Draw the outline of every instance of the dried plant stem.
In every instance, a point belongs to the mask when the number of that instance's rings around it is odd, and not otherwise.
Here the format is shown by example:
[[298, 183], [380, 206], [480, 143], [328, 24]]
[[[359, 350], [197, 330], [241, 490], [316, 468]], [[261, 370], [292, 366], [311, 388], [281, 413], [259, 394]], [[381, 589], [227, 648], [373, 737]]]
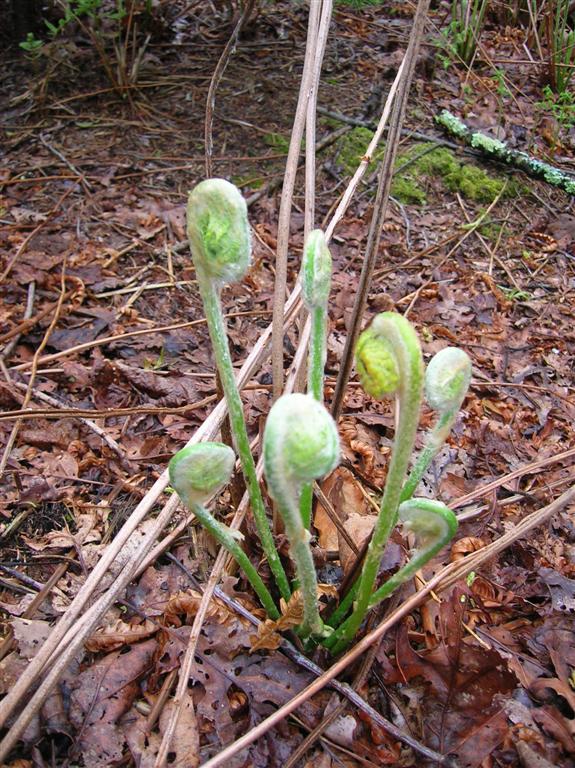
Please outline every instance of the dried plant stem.
[[215, 105], [215, 97], [219, 85], [233, 53], [243, 26], [247, 18], [249, 18], [255, 4], [255, 0], [247, 0], [229, 39], [218, 61], [211, 79], [206, 102], [205, 125], [205, 160], [206, 178], [210, 178], [213, 174], [213, 165], [212, 161], [213, 151], [213, 120]]
[[273, 394], [275, 399], [282, 394], [284, 380], [283, 355], [283, 321], [287, 279], [287, 262], [292, 199], [305, 123], [307, 105], [314, 69], [316, 34], [321, 3], [311, 1], [308, 19], [308, 30], [303, 72], [287, 158], [279, 211], [275, 274], [272, 329], [272, 358]]
[[[98, 623], [103, 615], [134, 577], [138, 569], [138, 564], [152, 547], [161, 531], [169, 521], [179, 501], [174, 495], [156, 519], [153, 527], [143, 538], [133, 555], [123, 568], [111, 587], [81, 616], [74, 611], [68, 611], [58, 623], [50, 636], [26, 670], [0, 704], [0, 722], [5, 723], [8, 716], [33, 682], [37, 686], [34, 693], [26, 702], [26, 706], [14, 723], [0, 744], [0, 762], [4, 761], [29, 723], [40, 709], [61, 675], [76, 654], [82, 647], [85, 640]], [[48, 666], [49, 670], [38, 686], [39, 678]], [[95, 568], [101, 567], [105, 554]], [[89, 579], [80, 592], [86, 591]]]
[[[304, 757], [306, 753], [322, 735], [330, 724], [343, 714], [350, 700], [343, 699], [343, 702], [334, 692], [324, 711], [326, 713], [320, 723], [311, 731], [297, 748], [290, 756], [284, 767], [285, 768], [294, 768], [300, 760]], [[361, 661], [360, 666], [354, 677], [351, 687], [352, 691], [356, 692], [364, 686], [376, 656], [377, 648], [372, 646]], [[387, 727], [384, 724], [383, 728], [389, 732]]]
[[554, 514], [575, 499], [575, 485], [550, 504], [526, 517], [513, 529], [498, 540], [468, 556], [464, 560], [449, 564], [427, 583], [423, 589], [404, 602], [339, 660], [306, 688], [270, 716], [204, 764], [201, 768], [216, 768], [227, 763], [231, 757], [248, 746], [294, 711], [312, 696], [330, 683], [354, 661], [367, 652], [371, 645], [380, 640], [397, 623], [423, 602], [429, 593], [441, 591], [474, 570], [531, 530], [547, 521]]
[[332, 405], [332, 412], [336, 421], [341, 411], [344, 395], [352, 365], [353, 352], [362, 324], [369, 289], [378, 254], [381, 234], [386, 215], [395, 159], [399, 142], [411, 83], [424, 30], [429, 0], [419, 0], [415, 15], [409, 43], [405, 58], [405, 64], [392, 112], [385, 153], [380, 171], [378, 187], [368, 238], [367, 247], [354, 304], [353, 310]]
[[321, 4], [321, 17], [317, 23], [317, 28], [315, 32], [315, 56], [313, 66], [313, 77], [307, 105], [305, 127], [305, 197], [304, 220], [304, 242], [310, 231], [314, 229], [315, 209], [316, 155], [316, 122], [317, 100], [321, 71], [329, 29], [332, 10], [332, 0], [324, 0]]
[[[188, 684], [203, 623], [207, 613], [211, 599], [224, 567], [228, 554], [225, 549], [221, 548], [216, 559], [207, 585], [205, 589], [197, 612], [193, 622], [185, 654], [179, 670], [178, 684], [169, 721], [163, 735], [154, 768], [162, 768], [166, 763], [182, 709], [185, 705], [188, 694]], [[239, 528], [247, 510], [250, 496], [246, 493], [235, 514], [231, 527]], [[259, 478], [262, 474], [263, 466], [260, 461], [259, 468]]]
[[367, 170], [386, 127], [395, 97], [402, 80], [407, 54], [403, 59], [388, 93], [384, 107], [378, 124], [367, 148], [335, 211], [325, 231], [326, 242], [329, 242], [337, 225], [343, 217], [360, 182]]
[[[24, 419], [71, 418], [91, 418], [102, 419], [134, 415], [187, 414], [204, 407], [215, 401], [218, 397], [214, 394], [201, 399], [190, 405], [169, 407], [140, 406], [124, 408], [96, 409], [78, 409], [70, 407], [63, 407], [58, 402], [59, 407], [55, 407], [48, 409], [44, 407], [17, 409], [0, 413], [0, 421], [6, 421], [20, 418]], [[35, 393], [37, 397], [45, 402], [51, 402], [58, 403], [53, 398], [42, 397], [40, 393]], [[15, 383], [18, 388], [28, 386]]]
[[[176, 729], [182, 708], [185, 704], [188, 691], [188, 683], [202, 626], [212, 597], [224, 567], [228, 554], [226, 550], [221, 548], [214, 563], [208, 583], [204, 590], [198, 611], [194, 619], [184, 658], [179, 671], [179, 679], [169, 723], [165, 729], [159, 751], [156, 759], [155, 768], [162, 768], [165, 764]], [[237, 530], [241, 526], [249, 504], [249, 495], [246, 491], [229, 527]], [[263, 475], [263, 459], [260, 459], [256, 468], [256, 475], [260, 481]]]

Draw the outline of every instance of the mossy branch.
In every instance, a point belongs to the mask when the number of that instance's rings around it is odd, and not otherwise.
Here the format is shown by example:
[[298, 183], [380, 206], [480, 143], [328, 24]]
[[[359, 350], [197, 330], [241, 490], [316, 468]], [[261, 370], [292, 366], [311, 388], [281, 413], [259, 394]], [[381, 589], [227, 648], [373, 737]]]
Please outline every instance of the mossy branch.
[[486, 156], [523, 171], [531, 176], [563, 190], [570, 195], [575, 195], [575, 178], [562, 171], [556, 167], [532, 157], [524, 152], [510, 148], [506, 143], [469, 128], [462, 121], [447, 110], [443, 110], [435, 119], [437, 123], [449, 133], [463, 141], [473, 148], [479, 150]]

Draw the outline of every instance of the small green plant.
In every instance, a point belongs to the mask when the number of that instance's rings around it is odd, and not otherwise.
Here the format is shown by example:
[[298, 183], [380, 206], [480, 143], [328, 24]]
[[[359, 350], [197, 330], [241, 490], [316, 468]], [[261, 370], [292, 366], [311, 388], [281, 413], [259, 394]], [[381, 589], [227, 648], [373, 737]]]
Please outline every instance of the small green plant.
[[506, 298], [511, 301], [528, 301], [533, 297], [530, 293], [519, 289], [501, 285], [498, 285], [498, 287]]
[[547, 12], [545, 28], [546, 32], [548, 55], [548, 73], [551, 89], [558, 94], [563, 94], [567, 90], [573, 74], [573, 62], [575, 51], [575, 31], [570, 20], [571, 16], [571, 5], [570, 0], [551, 0], [550, 6]]
[[278, 152], [287, 154], [289, 147], [289, 139], [283, 135], [275, 132], [271, 132], [264, 135], [263, 139], [266, 145], [272, 148]]
[[33, 57], [37, 57], [40, 53], [44, 45], [44, 41], [39, 39], [35, 37], [34, 33], [29, 32], [25, 40], [19, 43], [19, 47], [25, 51]]
[[136, 3], [126, 8], [126, 0], [115, 0], [109, 3], [102, 0], [64, 0], [56, 5], [63, 13], [55, 23], [47, 19], [43, 20], [48, 34], [48, 42], [35, 37], [33, 33], [29, 33], [26, 39], [19, 44], [22, 49], [35, 58], [42, 54], [48, 56], [52, 56], [54, 48], [52, 44], [62, 36], [71, 25], [76, 24], [89, 38], [98, 56], [108, 79], [115, 90], [124, 95], [128, 86], [133, 85], [137, 80], [141, 63], [150, 38], [148, 35], [143, 42], [138, 42], [137, 25], [136, 16], [149, 21], [152, 11], [152, 4], [148, 0], [144, 3], [140, 15], [136, 11]]
[[[368, 611], [411, 577], [455, 535], [458, 520], [442, 502], [412, 497], [426, 470], [446, 439], [469, 386], [471, 367], [466, 353], [454, 348], [446, 348], [432, 359], [425, 373], [418, 336], [409, 321], [394, 312], [381, 313], [360, 337], [356, 350], [356, 366], [365, 390], [375, 398], [395, 397], [397, 401], [397, 427], [387, 478], [373, 535], [359, 576], [327, 621], [322, 617], [318, 597], [318, 584], [310, 542], [311, 490], [313, 481], [331, 472], [339, 461], [339, 441], [336, 423], [322, 404], [326, 341], [327, 308], [331, 278], [331, 257], [323, 233], [316, 229], [306, 239], [301, 277], [304, 302], [311, 315], [311, 338], [308, 365], [308, 394], [285, 394], [272, 405], [264, 430], [262, 451], [268, 491], [282, 518], [295, 570], [302, 612], [298, 633], [308, 646], [321, 643], [334, 654], [343, 651], [354, 638]], [[239, 456], [261, 542], [281, 597], [288, 602], [292, 593], [269, 526], [250, 448], [238, 389], [235, 382], [220, 301], [221, 287], [244, 276], [250, 261], [250, 243], [246, 204], [238, 190], [222, 178], [201, 182], [190, 194], [188, 206], [188, 235], [214, 353], [229, 411], [234, 443]], [[171, 484], [208, 531], [238, 561], [271, 619], [278, 619], [277, 603], [241, 547], [241, 537], [218, 521], [203, 504], [227, 482], [234, 466], [234, 451], [221, 443], [206, 443], [183, 449], [174, 456], [169, 467]], [[381, 560], [392, 530], [399, 522], [416, 536], [417, 546], [408, 562], [380, 587], [376, 583]], [[422, 451], [409, 472], [424, 391], [429, 405], [437, 414], [437, 422], [429, 432]]]
[[545, 85], [542, 92], [543, 98], [540, 102], [536, 102], [535, 106], [543, 112], [549, 112], [563, 128], [569, 129], [575, 125], [575, 95], [571, 90], [566, 90], [560, 93], [555, 93], [549, 85]]
[[478, 44], [483, 27], [485, 14], [487, 7], [487, 0], [452, 0], [451, 7], [451, 19], [448, 27], [442, 34], [442, 47], [445, 51], [443, 65], [448, 65], [451, 59], [469, 66], [475, 57]]

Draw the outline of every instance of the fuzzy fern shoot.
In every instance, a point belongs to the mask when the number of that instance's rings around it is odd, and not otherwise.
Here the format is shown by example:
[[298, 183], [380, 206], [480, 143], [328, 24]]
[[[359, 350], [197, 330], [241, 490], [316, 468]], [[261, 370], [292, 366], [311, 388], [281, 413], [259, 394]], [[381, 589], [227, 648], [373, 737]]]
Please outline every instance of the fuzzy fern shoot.
[[[457, 519], [441, 501], [412, 497], [420, 481], [448, 436], [468, 390], [471, 377], [471, 362], [464, 352], [451, 346], [434, 355], [425, 372], [420, 344], [414, 328], [405, 317], [393, 312], [380, 313], [360, 336], [356, 348], [356, 368], [365, 392], [377, 399], [395, 399], [396, 426], [385, 486], [382, 490], [379, 512], [359, 575], [327, 620], [320, 615], [317, 578], [310, 541], [312, 483], [331, 472], [339, 461], [339, 439], [336, 423], [323, 405], [328, 308], [331, 279], [331, 257], [323, 232], [315, 229], [306, 240], [300, 277], [304, 304], [311, 316], [311, 336], [308, 365], [308, 393], [283, 395], [271, 407], [263, 432], [262, 453], [267, 489], [283, 521], [291, 559], [302, 601], [303, 615], [297, 631], [308, 647], [321, 642], [333, 655], [342, 652], [353, 641], [368, 611], [408, 580], [446, 545], [457, 531]], [[174, 456], [169, 466], [171, 484], [209, 533], [233, 556], [251, 584], [271, 620], [279, 619], [276, 591], [288, 603], [292, 593], [288, 576], [275, 546], [249, 442], [240, 395], [235, 380], [220, 300], [222, 287], [242, 278], [249, 267], [251, 250], [246, 204], [239, 191], [226, 180], [213, 179], [200, 183], [190, 194], [188, 208], [188, 236], [213, 350], [229, 411], [234, 445], [239, 456], [256, 526], [275, 584], [266, 585], [242, 546], [242, 536], [219, 521], [204, 504], [228, 482], [235, 464], [234, 450], [221, 443], [204, 443], [185, 448]], [[377, 582], [380, 564], [389, 538], [398, 521], [415, 539], [416, 546], [407, 562], [382, 585]], [[423, 395], [437, 416], [417, 459], [412, 460]]]
[[310, 534], [301, 517], [299, 506], [299, 496], [304, 485], [331, 472], [339, 462], [339, 439], [336, 424], [326, 409], [309, 395], [292, 394], [282, 396], [273, 406], [267, 418], [264, 434], [264, 470], [270, 495], [277, 503], [290, 544], [290, 552], [295, 563], [302, 596], [303, 612], [302, 634], [320, 637], [326, 633], [318, 609], [316, 573], [310, 546]]

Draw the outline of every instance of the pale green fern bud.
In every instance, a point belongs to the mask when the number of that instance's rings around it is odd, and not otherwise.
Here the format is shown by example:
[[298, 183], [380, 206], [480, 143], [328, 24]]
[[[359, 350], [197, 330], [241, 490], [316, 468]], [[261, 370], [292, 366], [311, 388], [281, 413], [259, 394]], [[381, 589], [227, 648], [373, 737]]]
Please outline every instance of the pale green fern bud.
[[226, 284], [238, 281], [244, 276], [250, 264], [251, 248], [246, 202], [237, 188], [227, 180], [214, 178], [204, 181], [197, 185], [189, 195], [187, 210], [187, 230], [192, 256], [196, 270], [201, 270], [206, 277], [221, 284]]
[[415, 534], [420, 552], [426, 552], [429, 559], [447, 543], [452, 539], [458, 529], [458, 522], [453, 512], [444, 504], [435, 500], [423, 498], [412, 498], [399, 505], [399, 517], [404, 527]]
[[268, 416], [264, 434], [264, 467], [271, 495], [275, 497], [275, 487], [278, 481], [283, 485], [284, 481], [298, 484], [302, 484], [323, 476], [335, 468], [339, 460], [339, 438], [335, 422], [323, 405], [308, 395], [297, 393], [282, 396], [273, 406]]
[[181, 498], [189, 505], [203, 503], [216, 494], [228, 483], [234, 469], [235, 459], [234, 451], [227, 445], [215, 442], [206, 442], [193, 445], [185, 448], [176, 453], [169, 463], [169, 475], [171, 484]]
[[377, 399], [382, 399], [396, 392], [400, 383], [400, 372], [397, 359], [390, 342], [384, 337], [378, 334], [370, 327], [359, 336], [355, 351], [356, 368], [363, 388], [368, 394]]
[[463, 350], [453, 347], [446, 347], [434, 356], [427, 367], [425, 375], [425, 392], [427, 401], [434, 410], [441, 412], [454, 409], [459, 409], [467, 392], [471, 378], [471, 361], [469, 357]]
[[315, 308], [325, 308], [327, 305], [331, 286], [332, 258], [322, 230], [317, 229], [309, 233], [305, 243], [302, 263], [301, 280], [304, 303], [309, 311]]

